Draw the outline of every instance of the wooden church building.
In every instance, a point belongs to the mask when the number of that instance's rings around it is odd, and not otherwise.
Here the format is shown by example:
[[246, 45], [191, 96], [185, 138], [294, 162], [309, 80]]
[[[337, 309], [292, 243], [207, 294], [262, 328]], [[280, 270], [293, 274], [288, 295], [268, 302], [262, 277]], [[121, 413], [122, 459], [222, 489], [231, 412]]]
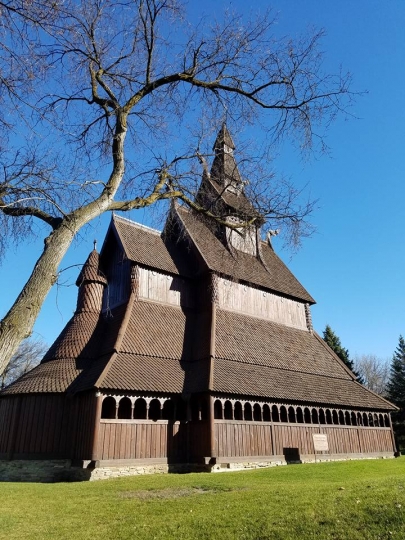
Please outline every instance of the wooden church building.
[[77, 279], [78, 296], [76, 312], [38, 366], [0, 393], [0, 480], [93, 478], [200, 467], [212, 470], [282, 464], [288, 462], [370, 457], [393, 457], [395, 446], [389, 413], [396, 407], [364, 387], [312, 329], [310, 310], [314, 300], [273, 251], [270, 241], [262, 241], [260, 228], [263, 223], [245, 195], [233, 153], [234, 143], [224, 125], [214, 143], [215, 155], [210, 174], [204, 173], [197, 201], [219, 210], [235, 223], [243, 216], [256, 219], [242, 234], [174, 203], [162, 233], [114, 215], [100, 254], [92, 250]]

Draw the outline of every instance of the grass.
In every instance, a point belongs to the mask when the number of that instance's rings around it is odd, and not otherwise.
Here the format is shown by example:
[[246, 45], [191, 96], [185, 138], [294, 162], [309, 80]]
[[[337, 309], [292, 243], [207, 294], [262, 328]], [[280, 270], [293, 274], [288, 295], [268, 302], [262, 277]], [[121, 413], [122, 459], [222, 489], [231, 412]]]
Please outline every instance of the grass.
[[116, 479], [96, 482], [63, 484], [0, 483], [1, 502], [0, 511], [0, 538], [9, 539], [121, 539], [146, 539], [295, 540], [299, 539], [368, 540], [405, 539], [405, 457], [394, 460], [375, 460], [299, 465], [241, 472], [214, 474], [158, 475]]

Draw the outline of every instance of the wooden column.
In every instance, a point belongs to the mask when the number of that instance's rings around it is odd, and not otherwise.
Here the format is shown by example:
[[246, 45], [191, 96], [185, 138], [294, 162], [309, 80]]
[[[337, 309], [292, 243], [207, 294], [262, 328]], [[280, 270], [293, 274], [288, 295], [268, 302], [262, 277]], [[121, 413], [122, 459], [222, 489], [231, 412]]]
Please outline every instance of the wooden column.
[[215, 424], [214, 413], [214, 398], [212, 394], [214, 379], [215, 346], [216, 328], [216, 301], [217, 297], [216, 288], [215, 277], [214, 274], [211, 278], [211, 321], [209, 361], [210, 362], [209, 371], [209, 389], [210, 393], [209, 398], [209, 421], [210, 443], [210, 458], [216, 458]]
[[100, 425], [102, 405], [102, 395], [98, 393], [95, 398], [96, 400], [94, 420], [94, 428], [91, 458], [92, 461], [99, 461], [99, 439]]
[[399, 451], [396, 445], [396, 443], [393, 428], [391, 419], [391, 415], [392, 414], [388, 413], [389, 424], [390, 428], [391, 436], [394, 452], [394, 454], [397, 454]]

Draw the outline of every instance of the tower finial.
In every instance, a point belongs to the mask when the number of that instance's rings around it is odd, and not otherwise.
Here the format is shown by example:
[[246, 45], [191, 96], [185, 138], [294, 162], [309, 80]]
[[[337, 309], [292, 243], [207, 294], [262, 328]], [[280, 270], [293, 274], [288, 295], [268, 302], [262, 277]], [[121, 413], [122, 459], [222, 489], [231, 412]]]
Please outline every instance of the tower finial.
[[94, 245], [93, 249], [96, 250], [97, 246], [97, 240], [94, 240], [93, 243], [93, 247]]

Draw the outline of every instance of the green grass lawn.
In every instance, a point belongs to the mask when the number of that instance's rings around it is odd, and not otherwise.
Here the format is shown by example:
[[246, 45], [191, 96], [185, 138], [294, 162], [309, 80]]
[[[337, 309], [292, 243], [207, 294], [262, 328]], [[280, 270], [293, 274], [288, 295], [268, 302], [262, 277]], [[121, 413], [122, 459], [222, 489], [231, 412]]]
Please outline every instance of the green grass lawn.
[[227, 473], [141, 476], [95, 482], [50, 484], [16, 483], [1, 483], [0, 538], [9, 539], [150, 539], [241, 539], [245, 540], [330, 539], [398, 539], [405, 540], [405, 457], [394, 460], [375, 460], [295, 465], [267, 469]]

